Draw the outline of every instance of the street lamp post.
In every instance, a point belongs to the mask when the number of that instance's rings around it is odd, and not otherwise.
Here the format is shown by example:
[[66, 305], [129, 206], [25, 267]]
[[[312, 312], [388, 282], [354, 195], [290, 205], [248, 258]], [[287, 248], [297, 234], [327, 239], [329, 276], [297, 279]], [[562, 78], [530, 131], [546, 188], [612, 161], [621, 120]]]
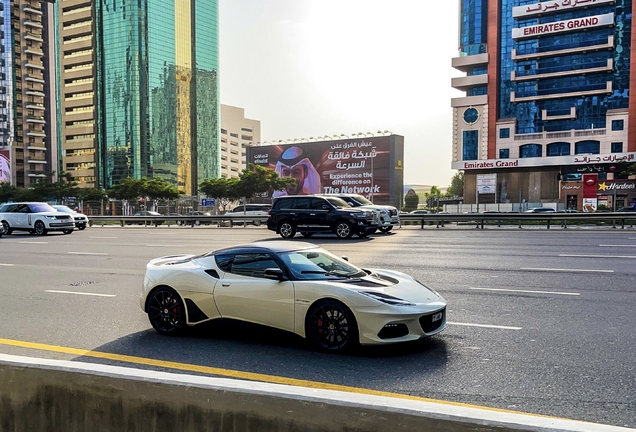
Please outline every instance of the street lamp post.
[[372, 202], [373, 202], [374, 194], [374, 162], [376, 151], [376, 147], [372, 147], [371, 167], [371, 190], [370, 197]]

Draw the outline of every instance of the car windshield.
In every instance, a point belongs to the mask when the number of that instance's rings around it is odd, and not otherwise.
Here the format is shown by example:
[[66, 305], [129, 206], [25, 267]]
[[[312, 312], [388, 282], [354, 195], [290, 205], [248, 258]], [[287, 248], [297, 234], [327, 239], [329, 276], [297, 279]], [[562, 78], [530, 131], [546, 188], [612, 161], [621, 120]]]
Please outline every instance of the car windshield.
[[44, 203], [35, 203], [33, 204], [29, 204], [29, 206], [32, 212], [37, 212], [35, 213], [44, 212], [56, 212], [56, 210], [48, 204]]
[[349, 197], [360, 205], [373, 205], [373, 202], [372, 202], [364, 197], [362, 196], [357, 196], [359, 195], [353, 197]]
[[348, 203], [343, 200], [339, 198], [333, 197], [328, 197], [327, 199], [330, 204], [337, 208], [349, 208], [351, 207]]
[[56, 205], [52, 207], [59, 212], [70, 213], [74, 213], [74, 211], [70, 208], [66, 206], [62, 205]]
[[335, 277], [340, 278], [363, 277], [367, 274], [362, 270], [342, 259], [320, 248], [282, 253], [279, 255], [288, 267], [290, 271], [296, 279], [307, 280], [322, 280]]

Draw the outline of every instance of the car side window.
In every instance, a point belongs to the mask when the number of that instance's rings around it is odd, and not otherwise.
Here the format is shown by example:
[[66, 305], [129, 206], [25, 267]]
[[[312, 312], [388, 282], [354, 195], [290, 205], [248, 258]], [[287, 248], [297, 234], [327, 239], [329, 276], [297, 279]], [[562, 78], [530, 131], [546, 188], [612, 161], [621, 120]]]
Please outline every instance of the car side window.
[[29, 207], [26, 205], [20, 205], [17, 210], [18, 213], [29, 213]]
[[311, 206], [310, 204], [311, 209], [319, 210], [323, 210], [323, 206], [328, 205], [326, 201], [322, 199], [318, 198], [312, 198], [311, 201]]
[[296, 198], [294, 208], [297, 209], [310, 209], [311, 207], [311, 198]]
[[216, 257], [217, 263], [222, 270], [230, 273], [249, 277], [264, 278], [265, 270], [269, 268], [280, 268], [277, 263], [270, 254], [264, 253], [244, 253], [231, 256], [222, 256]]
[[293, 204], [294, 204], [295, 199], [279, 199], [281, 200], [277, 201], [279, 210], [285, 210], [295, 208]]

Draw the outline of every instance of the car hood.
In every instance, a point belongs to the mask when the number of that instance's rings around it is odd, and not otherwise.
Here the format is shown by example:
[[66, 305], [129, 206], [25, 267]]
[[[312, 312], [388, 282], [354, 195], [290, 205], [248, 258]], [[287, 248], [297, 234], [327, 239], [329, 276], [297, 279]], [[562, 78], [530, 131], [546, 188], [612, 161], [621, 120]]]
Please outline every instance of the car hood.
[[438, 293], [434, 290], [420, 283], [408, 275], [403, 273], [382, 269], [365, 269], [372, 273], [367, 276], [360, 278], [337, 280], [331, 279], [328, 281], [320, 282], [338, 286], [351, 290], [383, 293], [416, 304], [429, 304], [433, 302], [445, 303], [445, 299]]

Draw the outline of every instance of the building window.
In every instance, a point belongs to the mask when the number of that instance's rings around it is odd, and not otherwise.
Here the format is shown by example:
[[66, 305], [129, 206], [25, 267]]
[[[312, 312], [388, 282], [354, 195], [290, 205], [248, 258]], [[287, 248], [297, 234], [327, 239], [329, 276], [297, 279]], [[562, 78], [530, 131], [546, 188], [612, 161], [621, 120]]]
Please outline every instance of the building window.
[[510, 129], [508, 128], [501, 128], [499, 131], [499, 138], [504, 139], [506, 139], [510, 137]]
[[566, 142], [559, 142], [555, 143], [551, 143], [546, 146], [546, 156], [561, 156], [570, 155], [570, 144]]
[[520, 157], [523, 158], [538, 157], [542, 157], [542, 145], [538, 144], [527, 144], [519, 147], [520, 151]]
[[478, 131], [463, 131], [463, 160], [478, 160]]
[[622, 153], [623, 151], [623, 143], [621, 142], [612, 142], [611, 145], [611, 153]]
[[587, 141], [582, 141], [575, 144], [575, 154], [600, 154], [600, 141], [595, 141], [589, 140]]
[[499, 158], [502, 159], [508, 159], [509, 157], [509, 149], [500, 149], [499, 152]]
[[624, 128], [624, 120], [612, 120], [611, 125], [612, 131], [622, 131]]

